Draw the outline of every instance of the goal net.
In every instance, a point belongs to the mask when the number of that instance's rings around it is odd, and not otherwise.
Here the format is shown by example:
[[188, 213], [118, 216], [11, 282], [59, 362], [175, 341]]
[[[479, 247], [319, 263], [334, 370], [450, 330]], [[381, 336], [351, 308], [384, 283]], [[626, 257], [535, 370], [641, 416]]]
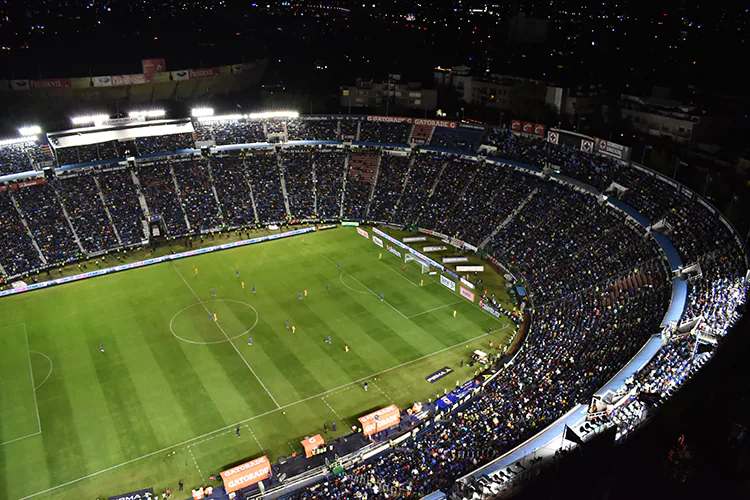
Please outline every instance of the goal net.
[[430, 270], [430, 265], [425, 261], [407, 252], [405, 255], [405, 261], [404, 259], [405, 264], [410, 264], [408, 263], [413, 262], [420, 266], [422, 274], [428, 274]]

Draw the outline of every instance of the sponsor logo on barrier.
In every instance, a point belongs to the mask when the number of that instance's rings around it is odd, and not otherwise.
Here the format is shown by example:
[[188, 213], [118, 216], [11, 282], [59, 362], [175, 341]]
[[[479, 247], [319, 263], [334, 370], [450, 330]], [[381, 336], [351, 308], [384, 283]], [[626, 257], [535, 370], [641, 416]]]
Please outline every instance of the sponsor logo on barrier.
[[445, 271], [448, 275], [456, 279], [457, 279], [461, 278], [454, 272], [449, 269], [446, 268]]
[[521, 121], [519, 120], [512, 120], [511, 123], [511, 130], [514, 131], [520, 131], [521, 129]]
[[386, 245], [387, 250], [394, 255], [400, 258], [402, 258], [402, 254], [397, 250], [390, 245]]
[[317, 229], [320, 230], [325, 230], [334, 228], [338, 227], [334, 224], [329, 224], [331, 225], [318, 226]]
[[475, 285], [469, 281], [462, 277], [461, 279], [460, 277], [460, 282], [468, 288], [469, 288], [473, 290], [475, 289]]
[[548, 142], [554, 144], [558, 144], [559, 142], [559, 134], [556, 132], [549, 132], [548, 138]]
[[447, 366], [446, 366], [441, 369], [426, 377], [426, 380], [431, 383], [435, 383], [437, 381], [454, 372], [454, 370]]
[[152, 58], [150, 59], [142, 59], [142, 70], [144, 74], [149, 75], [166, 71], [166, 66], [165, 59], [161, 58]]
[[443, 246], [426, 246], [422, 248], [422, 252], [434, 252], [447, 250], [447, 247]]
[[474, 303], [475, 300], [475, 293], [462, 286], [460, 286], [460, 295]]
[[53, 79], [30, 80], [30, 88], [44, 88], [48, 89], [53, 88], [57, 88], [66, 89], [71, 87], [71, 80], [64, 78], [57, 78]]
[[480, 308], [488, 312], [494, 316], [498, 318], [500, 318], [501, 314], [500, 312], [496, 310], [492, 307], [485, 301], [480, 299], [479, 304]]
[[373, 228], [373, 232], [377, 234], [383, 238], [393, 243], [403, 249], [425, 261], [431, 265], [441, 270], [446, 269], [443, 265], [428, 257], [406, 245], [393, 238], [387, 234], [381, 231], [376, 228]]
[[138, 500], [143, 499], [152, 498], [154, 492], [153, 488], [147, 488], [145, 489], [139, 490], [127, 493], [116, 495], [108, 498], [110, 500]]
[[382, 248], [384, 247], [383, 241], [378, 237], [373, 234], [372, 237], [372, 241], [378, 246]]
[[405, 117], [383, 116], [367, 116], [367, 120], [370, 121], [382, 122], [391, 123], [412, 123], [412, 118]]
[[544, 125], [540, 124], [534, 124], [534, 135], [535, 135], [543, 137], [544, 135], [545, 129]]
[[594, 142], [590, 141], [591, 140], [582, 139], [581, 142], [581, 151], [588, 152], [592, 152], [594, 148]]
[[403, 227], [404, 226], [391, 223], [387, 224], [383, 224], [383, 227], [395, 230], [403, 230]]
[[483, 272], [484, 270], [484, 266], [482, 265], [471, 265], [467, 266], [457, 266], [456, 269], [457, 272]]
[[444, 235], [443, 234], [432, 230], [421, 228], [417, 230], [422, 233], [426, 234], [442, 239], [448, 239], [448, 237]]
[[413, 237], [405, 237], [401, 240], [405, 243], [418, 242], [422, 242], [426, 241], [426, 237], [422, 236], [417, 236]]
[[359, 227], [359, 222], [355, 221], [344, 221], [340, 224], [343, 226]]
[[173, 81], [181, 81], [188, 80], [189, 78], [189, 70], [180, 70], [176, 71], [172, 71], [171, 73]]
[[369, 233], [365, 230], [359, 227], [357, 227], [357, 233], [364, 237], [369, 239]]
[[533, 130], [534, 124], [530, 122], [523, 122], [522, 125], [522, 129], [523, 133], [529, 134], [533, 134]]
[[456, 283], [442, 275], [440, 277], [440, 283], [451, 290], [455, 292], [456, 290]]
[[463, 256], [465, 257], [446, 257], [442, 258], [442, 262], [445, 263], [451, 263], [468, 262], [468, 257]]
[[197, 79], [214, 77], [219, 75], [219, 67], [214, 67], [212, 68], [192, 69], [188, 70], [190, 80], [191, 79]]

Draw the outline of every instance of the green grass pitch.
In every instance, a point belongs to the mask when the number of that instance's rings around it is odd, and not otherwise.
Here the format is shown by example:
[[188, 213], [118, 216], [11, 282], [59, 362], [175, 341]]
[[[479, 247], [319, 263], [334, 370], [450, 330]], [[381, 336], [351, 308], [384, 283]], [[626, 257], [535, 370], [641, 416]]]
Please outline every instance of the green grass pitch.
[[[100, 498], [153, 485], [158, 492], [183, 480], [187, 489], [208, 484], [208, 476], [242, 460], [265, 454], [272, 460], [302, 450], [299, 440], [319, 432], [329, 439], [348, 433], [360, 415], [394, 402], [402, 408], [438, 395], [473, 376], [473, 368], [459, 368], [459, 359], [467, 360], [474, 349], [486, 347], [490, 339], [504, 343], [514, 329], [507, 318], [495, 319], [410, 265], [405, 273], [402, 260], [379, 248], [350, 228], [340, 228], [274, 241], [189, 258], [0, 299], [0, 498]], [[447, 365], [457, 372], [432, 385], [424, 380], [426, 376]], [[296, 327], [295, 335], [284, 327], [287, 320]], [[238, 439], [233, 432], [237, 424], [242, 428]], [[309, 293], [300, 301], [297, 292]]]

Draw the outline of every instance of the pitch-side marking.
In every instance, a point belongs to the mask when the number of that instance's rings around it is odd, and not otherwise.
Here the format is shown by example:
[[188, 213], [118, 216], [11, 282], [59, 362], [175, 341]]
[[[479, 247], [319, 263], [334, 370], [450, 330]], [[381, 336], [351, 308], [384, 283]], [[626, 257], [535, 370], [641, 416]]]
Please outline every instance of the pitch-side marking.
[[261, 444], [253, 431], [248, 424], [245, 424], [244, 427], [246, 427], [249, 431], [255, 440], [259, 447], [262, 452], [265, 453], [265, 450]]
[[378, 261], [382, 263], [382, 264], [386, 266], [386, 268], [400, 277], [412, 285], [419, 288], [419, 284], [414, 282], [402, 274], [392, 268], [392, 267], [381, 260]]
[[36, 415], [38, 426], [38, 432], [41, 433], [41, 424], [35, 386], [34, 385], [33, 368], [32, 370], [31, 360], [26, 325], [24, 322], [24, 331], [25, 341], [27, 349], [28, 362], [29, 366], [31, 383], [33, 390], [34, 399], [35, 403]]
[[458, 301], [447, 304], [425, 311], [409, 316], [408, 317], [409, 319], [432, 312], [461, 303], [466, 302], [463, 299]]
[[[361, 282], [356, 278], [349, 273], [342, 269], [342, 272], [354, 280], [376, 297], [380, 296], [374, 292], [368, 287]], [[387, 301], [383, 300], [382, 302], [386, 304], [399, 314], [406, 319], [409, 318], [405, 315], [398, 309]], [[335, 263], [322, 254], [318, 254], [320, 255], [331, 264], [336, 265]]]
[[228, 342], [234, 340], [243, 336], [250, 332], [257, 324], [259, 320], [259, 315], [256, 309], [251, 305], [245, 302], [229, 299], [215, 299], [217, 300], [205, 301], [203, 304], [207, 303], [218, 302], [232, 302], [242, 304], [254, 310], [256, 317], [256, 319], [253, 325], [248, 329], [242, 333], [228, 339], [213, 341], [194, 341], [183, 338], [176, 334], [173, 329], [173, 322], [181, 313], [191, 308], [202, 304], [195, 304], [186, 307], [176, 313], [172, 318], [169, 325], [171, 333], [178, 339], [187, 343], [199, 345], [209, 345]]
[[201, 470], [197, 462], [191, 449], [188, 446], [188, 450], [199, 473], [199, 477], [203, 479], [203, 475]]
[[396, 404], [395, 403], [391, 398], [391, 397], [386, 394], [375, 382], [371, 382], [392, 404]]
[[[255, 377], [266, 392], [273, 401], [277, 408], [281, 407], [277, 401], [262, 381], [255, 372], [248, 362], [235, 345], [218, 322], [214, 322], [243, 361], [247, 367]], [[186, 280], [177, 267], [173, 263], [173, 267], [186, 285], [204, 308], [208, 314], [212, 314], [200, 298]]]
[[[184, 441], [176, 444], [101, 470], [27, 496], [19, 500], [25, 500], [36, 497], [102, 474], [116, 469], [159, 454], [177, 447], [183, 447], [193, 442], [202, 440], [206, 437], [232, 429], [237, 426], [274, 413], [280, 410], [284, 410], [295, 405], [338, 391], [346, 387], [355, 386], [360, 383], [373, 377], [384, 374], [397, 369], [414, 363], [455, 348], [472, 342], [488, 335], [484, 332], [482, 335], [469, 339], [463, 341], [435, 352], [372, 374], [362, 378], [339, 386], [323, 392], [257, 415], [224, 427]], [[293, 451], [295, 449], [290, 445]]]
[[35, 390], [38, 390], [49, 378], [53, 370], [53, 363], [51, 359], [45, 354], [37, 351], [28, 351], [31, 353], [37, 354], [42, 356], [46, 358], [48, 360], [49, 364], [49, 370], [47, 375], [43, 381], [37, 386], [36, 385]]
[[322, 397], [321, 399], [344, 425], [346, 425], [346, 424], [343, 419], [336, 411], [328, 402], [326, 399], [326, 397]]

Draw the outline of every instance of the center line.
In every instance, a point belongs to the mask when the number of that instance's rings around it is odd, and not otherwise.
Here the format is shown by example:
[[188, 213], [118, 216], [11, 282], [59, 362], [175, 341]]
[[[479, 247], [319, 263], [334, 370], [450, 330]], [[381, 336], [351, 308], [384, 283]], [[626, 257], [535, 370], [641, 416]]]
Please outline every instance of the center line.
[[[282, 408], [274, 397], [238, 349], [219, 323], [215, 321], [216, 325], [229, 342], [251, 372], [255, 377], [266, 392], [273, 401], [277, 408]], [[207, 307], [189, 284], [176, 266], [172, 263], [173, 267], [186, 285], [197, 299], [209, 315], [211, 315], [211, 311]]]

